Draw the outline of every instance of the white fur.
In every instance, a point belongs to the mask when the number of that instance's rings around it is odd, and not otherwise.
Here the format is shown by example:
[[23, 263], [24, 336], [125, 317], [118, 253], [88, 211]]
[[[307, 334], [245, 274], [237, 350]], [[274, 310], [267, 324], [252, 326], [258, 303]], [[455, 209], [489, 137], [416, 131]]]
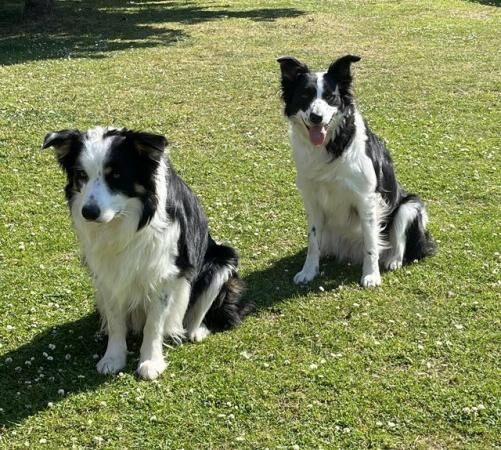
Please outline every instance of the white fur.
[[220, 291], [222, 286], [230, 277], [235, 269], [236, 268], [229, 267], [216, 273], [209, 286], [202, 294], [188, 312], [185, 320], [188, 338], [193, 342], [198, 342], [202, 340], [210, 334], [210, 332], [206, 327], [202, 326], [202, 321]]
[[80, 157], [81, 164], [89, 178], [87, 182], [83, 185], [81, 195], [81, 206], [89, 204], [94, 204], [98, 206], [101, 212], [97, 221], [102, 222], [108, 222], [114, 219], [117, 214], [127, 209], [128, 198], [120, 194], [112, 194], [107, 185], [104, 179], [105, 174], [103, 171], [108, 154], [109, 142], [117, 137], [108, 137], [103, 140], [103, 134], [108, 130], [104, 128], [99, 127], [89, 130]]
[[[389, 254], [385, 259], [384, 263], [387, 270], [395, 270], [402, 267], [405, 249], [405, 234], [410, 223], [412, 223], [420, 212], [420, 205], [414, 202], [408, 202], [408, 203], [401, 205], [394, 219], [392, 228], [390, 233], [391, 247]], [[427, 220], [426, 213], [423, 209], [423, 222], [426, 227]]]
[[[320, 256], [332, 254], [341, 259], [348, 259], [363, 264], [362, 287], [380, 286], [379, 255], [388, 245], [381, 236], [380, 223], [389, 210], [381, 196], [375, 192], [376, 178], [371, 160], [365, 153], [365, 143], [367, 139], [365, 125], [359, 112], [355, 109], [355, 137], [341, 156], [332, 161], [332, 157], [325, 149], [325, 145], [315, 147], [310, 141], [301, 110], [296, 116], [290, 117], [290, 139], [297, 171], [297, 186], [303, 197], [308, 220], [309, 245], [307, 257], [303, 268], [294, 278], [295, 283], [304, 283], [312, 280], [318, 273]], [[321, 109], [328, 114], [326, 121], [329, 123], [325, 142], [329, 141], [342, 119], [336, 109], [332, 110]], [[312, 108], [320, 107], [322, 76], [317, 76], [317, 98], [312, 103]]]
[[327, 125], [331, 122], [332, 118], [338, 113], [338, 108], [330, 105], [322, 98], [324, 81], [324, 73], [316, 73], [317, 78], [317, 82], [316, 97], [309, 107], [304, 113], [300, 111], [306, 123], [309, 123], [309, 119], [311, 112], [323, 118], [322, 124]]
[[[165, 181], [166, 165], [162, 159], [157, 172], [157, 194], [159, 207], [150, 223], [137, 232], [138, 222], [143, 208], [139, 200], [118, 194], [110, 195], [104, 183], [99, 182], [107, 150], [106, 141], [98, 138], [103, 129], [97, 129], [90, 135], [96, 138], [86, 143], [86, 148], [81, 158], [82, 164], [90, 178], [81, 193], [75, 193], [72, 205], [72, 217], [81, 245], [82, 254], [93, 275], [97, 293], [97, 306], [103, 318], [103, 325], [108, 333], [108, 346], [105, 354], [96, 367], [100, 373], [115, 373], [125, 366], [127, 349], [126, 345], [127, 321], [136, 332], [144, 328], [144, 334], [138, 374], [145, 379], [155, 379], [165, 368], [162, 352], [162, 341], [165, 334], [179, 340], [184, 336], [183, 320], [188, 304], [191, 288], [184, 278], [178, 278], [179, 271], [175, 263], [180, 228], [178, 223], [168, 221], [165, 210], [167, 187]], [[82, 205], [93, 195], [102, 211], [114, 216], [98, 223], [86, 221], [81, 214]]]

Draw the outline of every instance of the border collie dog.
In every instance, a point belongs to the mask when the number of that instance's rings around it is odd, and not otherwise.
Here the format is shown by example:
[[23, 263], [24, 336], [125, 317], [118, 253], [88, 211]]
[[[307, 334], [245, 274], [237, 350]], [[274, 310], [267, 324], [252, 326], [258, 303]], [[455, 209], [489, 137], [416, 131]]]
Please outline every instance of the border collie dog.
[[303, 268], [294, 278], [294, 283], [308, 283], [319, 273], [319, 256], [328, 254], [363, 265], [361, 284], [364, 288], [381, 285], [379, 260], [388, 271], [400, 268], [402, 264], [434, 254], [435, 244], [426, 230], [427, 218], [425, 206], [418, 196], [406, 192], [397, 181], [391, 157], [383, 141], [371, 131], [359, 112], [353, 98], [351, 64], [360, 60], [358, 56], [346, 55], [333, 62], [326, 72], [312, 72], [306, 65], [295, 58], [287, 56], [278, 59], [281, 69], [281, 84], [285, 115], [289, 121], [290, 139], [297, 171], [297, 185], [303, 198], [308, 220], [308, 252]]
[[238, 255], [231, 247], [216, 243], [209, 234], [207, 220], [196, 196], [177, 174], [164, 155], [167, 141], [163, 136], [129, 130], [97, 127], [84, 132], [73, 129], [52, 132], [46, 135], [42, 148], [54, 147], [57, 160], [66, 173], [67, 181], [65, 191], [73, 223], [80, 241], [83, 258], [91, 273], [95, 284], [97, 305], [108, 337], [107, 351], [97, 365], [98, 372], [105, 374], [116, 373], [125, 366], [127, 353], [126, 337], [128, 330], [143, 333], [138, 374], [143, 379], [156, 379], [166, 368], [162, 351], [164, 337], [169, 336], [178, 341], [185, 337], [192, 341], [200, 341], [213, 331], [221, 331], [236, 325], [253, 309], [253, 305], [240, 300], [243, 284], [237, 275]]

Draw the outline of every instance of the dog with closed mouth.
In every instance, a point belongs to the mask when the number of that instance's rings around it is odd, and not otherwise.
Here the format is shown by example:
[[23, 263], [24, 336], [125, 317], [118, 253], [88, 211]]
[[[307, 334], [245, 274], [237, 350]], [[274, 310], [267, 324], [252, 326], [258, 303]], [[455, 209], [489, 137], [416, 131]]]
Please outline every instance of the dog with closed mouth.
[[297, 170], [297, 186], [302, 195], [308, 222], [308, 249], [303, 269], [293, 277], [295, 283], [308, 283], [319, 273], [319, 260], [322, 255], [333, 255], [340, 259], [362, 264], [362, 277], [360, 282], [363, 287], [373, 287], [381, 285], [380, 262], [388, 271], [400, 268], [402, 264], [435, 254], [435, 244], [426, 228], [428, 220], [425, 205], [417, 195], [406, 192], [397, 180], [392, 160], [384, 142], [370, 130], [357, 107], [353, 97], [351, 65], [361, 60], [359, 56], [347, 55], [333, 61], [326, 72], [313, 72], [304, 63], [293, 57], [285, 56], [278, 59], [281, 70], [281, 91], [285, 115], [289, 123], [289, 134], [293, 156]]
[[238, 324], [255, 306], [241, 299], [243, 284], [237, 273], [238, 256], [233, 248], [215, 242], [210, 236], [206, 217], [196, 196], [177, 174], [165, 154], [167, 140], [161, 135], [121, 129], [96, 127], [85, 132], [73, 129], [52, 132], [46, 135], [42, 148], [54, 147], [57, 160], [66, 173], [67, 181], [65, 192], [84, 261], [92, 275], [96, 290], [96, 301], [108, 339], [106, 352], [97, 365], [98, 372], [105, 374], [116, 373], [125, 366], [127, 353], [126, 335], [130, 329], [143, 335], [137, 372], [142, 379], [156, 379], [166, 368], [162, 350], [164, 337], [169, 336], [177, 341], [187, 338], [192, 341], [200, 341], [214, 331], [222, 331]]

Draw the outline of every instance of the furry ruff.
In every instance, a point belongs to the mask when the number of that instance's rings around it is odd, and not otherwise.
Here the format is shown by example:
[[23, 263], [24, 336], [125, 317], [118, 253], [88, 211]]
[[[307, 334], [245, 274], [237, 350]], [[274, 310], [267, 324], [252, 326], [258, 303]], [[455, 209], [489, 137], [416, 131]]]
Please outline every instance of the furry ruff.
[[212, 332], [226, 330], [241, 323], [242, 319], [254, 309], [254, 305], [242, 300], [243, 284], [238, 275], [238, 255], [232, 247], [214, 242], [209, 233], [207, 220], [197, 197], [176, 173], [165, 154], [167, 142], [163, 136], [121, 129], [96, 127], [85, 132], [71, 129], [48, 133], [42, 148], [53, 147], [58, 161], [67, 176], [65, 191], [73, 223], [80, 242], [83, 259], [92, 276], [96, 291], [96, 301], [108, 339], [106, 352], [97, 365], [97, 370], [104, 374], [116, 373], [125, 366], [127, 354], [126, 335], [130, 330], [143, 335], [137, 372], [142, 379], [156, 379], [166, 368], [162, 349], [164, 337], [170, 337], [176, 341], [186, 339], [196, 342], [201, 341]]
[[398, 269], [403, 264], [435, 254], [435, 244], [426, 228], [428, 220], [425, 204], [418, 196], [406, 192], [398, 182], [392, 160], [384, 142], [369, 129], [355, 103], [352, 90], [351, 64], [360, 60], [359, 56], [347, 55], [333, 62], [325, 72], [311, 72], [308, 66], [295, 58], [287, 56], [278, 59], [281, 70], [281, 89], [285, 115], [289, 123], [289, 133], [293, 156], [297, 170], [297, 185], [303, 198], [308, 220], [308, 252], [303, 268], [294, 278], [295, 283], [309, 283], [319, 272], [319, 257], [327, 254], [362, 264], [361, 286], [373, 287], [381, 284], [380, 263], [388, 270]]

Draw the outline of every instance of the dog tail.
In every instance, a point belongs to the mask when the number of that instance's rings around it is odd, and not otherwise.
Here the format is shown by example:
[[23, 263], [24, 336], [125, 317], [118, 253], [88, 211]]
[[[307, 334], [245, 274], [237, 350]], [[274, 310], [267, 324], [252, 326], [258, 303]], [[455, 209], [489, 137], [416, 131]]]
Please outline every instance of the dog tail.
[[406, 233], [406, 244], [404, 258], [404, 262], [409, 263], [415, 260], [419, 260], [425, 257], [436, 255], [437, 248], [436, 243], [427, 229], [426, 229], [428, 218], [425, 206], [421, 199], [417, 196], [413, 194], [409, 194], [405, 200], [406, 204], [412, 202], [417, 207], [417, 213], [413, 221], [408, 226]]
[[212, 332], [217, 332], [226, 330], [239, 325], [244, 318], [255, 310], [255, 303], [244, 300], [242, 296], [245, 290], [244, 283], [240, 278], [237, 271], [239, 258], [237, 252], [230, 246], [217, 243], [210, 238], [209, 244], [201, 274], [194, 287], [195, 300], [202, 292], [210, 290], [212, 286], [217, 288], [215, 297], [203, 320], [203, 324]]

